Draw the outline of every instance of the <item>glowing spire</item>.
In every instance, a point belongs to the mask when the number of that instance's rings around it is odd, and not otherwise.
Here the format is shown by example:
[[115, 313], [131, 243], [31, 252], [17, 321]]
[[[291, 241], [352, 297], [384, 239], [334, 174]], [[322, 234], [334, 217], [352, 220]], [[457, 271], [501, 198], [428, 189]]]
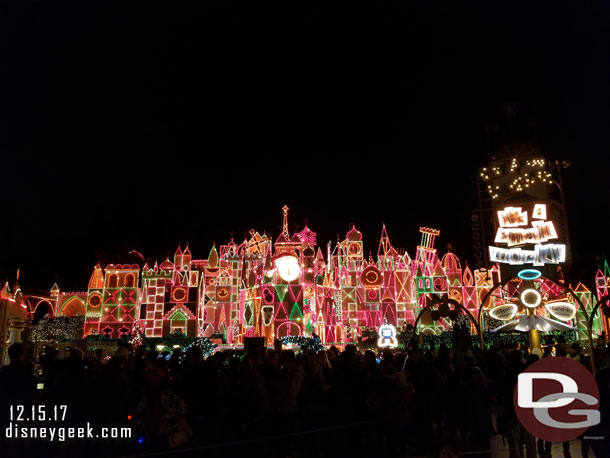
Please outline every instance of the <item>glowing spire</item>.
[[390, 251], [394, 251], [390, 241], [385, 224], [383, 224], [382, 231], [379, 248], [378, 249], [378, 257], [387, 256], [390, 254]]
[[0, 299], [5, 299], [10, 298], [10, 290], [8, 281], [6, 281], [4, 285], [0, 291]]
[[94, 270], [90, 278], [88, 286], [89, 289], [98, 289], [103, 288], [104, 284], [104, 275], [99, 263], [94, 267]]
[[216, 251], [215, 244], [214, 244], [209, 254], [208, 259], [208, 267], [211, 268], [216, 268], [218, 265], [218, 258], [219, 260], [217, 249]]
[[286, 204], [282, 207], [283, 215], [283, 223], [282, 236], [283, 234], [285, 238], [289, 240], [290, 238], [288, 227], [288, 214], [289, 208]]

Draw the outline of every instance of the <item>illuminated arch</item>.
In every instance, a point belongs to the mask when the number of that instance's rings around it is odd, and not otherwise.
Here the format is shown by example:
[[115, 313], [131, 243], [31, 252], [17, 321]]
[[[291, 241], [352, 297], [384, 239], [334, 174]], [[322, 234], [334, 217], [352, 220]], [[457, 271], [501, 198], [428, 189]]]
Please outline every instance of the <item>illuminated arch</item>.
[[276, 332], [276, 338], [287, 337], [285, 336], [296, 335], [301, 336], [301, 331], [300, 327], [296, 324], [290, 321], [286, 321], [278, 326]]
[[40, 299], [36, 304], [33, 309], [29, 309], [33, 312], [33, 323], [37, 322], [41, 319], [47, 314], [51, 316], [55, 316], [55, 313], [53, 305], [50, 301], [44, 299]]
[[60, 314], [62, 316], [68, 317], [72, 317], [78, 315], [85, 316], [86, 310], [84, 302], [80, 298], [74, 297], [70, 299], [62, 306]]
[[337, 342], [342, 342], [343, 336], [342, 329], [340, 325], [336, 325], [335, 328], [335, 338]]
[[124, 280], [124, 286], [127, 287], [134, 287], [135, 285], [135, 277], [133, 273], [129, 273], [125, 275]]
[[108, 278], [108, 287], [113, 288], [119, 287], [118, 286], [118, 276], [115, 274], [111, 274]]

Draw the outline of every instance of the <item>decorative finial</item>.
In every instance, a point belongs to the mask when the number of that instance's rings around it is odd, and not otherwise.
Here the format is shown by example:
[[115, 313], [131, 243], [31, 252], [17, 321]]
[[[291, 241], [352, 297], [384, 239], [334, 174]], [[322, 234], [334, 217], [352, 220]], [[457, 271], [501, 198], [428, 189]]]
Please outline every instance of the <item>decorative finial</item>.
[[290, 238], [289, 234], [288, 225], [288, 214], [289, 208], [286, 204], [282, 207], [283, 215], [283, 228], [282, 232], [284, 236], [288, 239]]

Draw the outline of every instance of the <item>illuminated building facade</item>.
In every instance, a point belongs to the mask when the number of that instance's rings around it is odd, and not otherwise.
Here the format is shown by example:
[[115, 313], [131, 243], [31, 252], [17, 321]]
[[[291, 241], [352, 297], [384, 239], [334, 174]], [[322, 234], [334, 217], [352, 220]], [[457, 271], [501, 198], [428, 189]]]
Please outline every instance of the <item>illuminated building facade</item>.
[[[393, 248], [387, 229], [383, 225], [376, 258], [364, 256], [363, 236], [354, 226], [336, 246], [318, 247], [315, 233], [307, 227], [292, 235], [288, 228], [288, 207], [283, 207], [283, 231], [274, 241], [267, 235], [251, 230], [249, 238], [237, 245], [233, 240], [219, 247], [213, 246], [206, 259], [194, 259], [189, 247], [176, 249], [173, 258], [153, 265], [96, 265], [85, 292], [56, 292], [57, 304], [48, 311], [55, 316], [85, 315], [84, 335], [102, 334], [115, 338], [131, 333], [137, 321], [147, 337], [162, 337], [178, 331], [190, 336], [208, 336], [222, 334], [228, 343], [241, 343], [244, 337], [265, 336], [270, 343], [276, 337], [318, 334], [324, 342], [342, 342], [356, 339], [366, 327], [376, 328], [385, 323], [401, 328], [414, 322], [425, 302], [426, 296], [448, 294], [474, 312], [499, 275], [497, 269], [481, 272], [464, 267], [452, 252], [439, 258], [433, 241], [440, 231], [421, 227], [422, 240], [413, 259], [404, 250]], [[426, 311], [419, 322], [426, 333], [438, 333], [451, 323], [443, 319], [434, 322]]]
[[[102, 334], [115, 338], [130, 334], [137, 322], [147, 337], [163, 337], [179, 331], [189, 336], [215, 336], [222, 334], [228, 344], [241, 344], [245, 337], [264, 336], [270, 344], [274, 338], [318, 334], [324, 343], [355, 341], [365, 328], [378, 328], [384, 324], [394, 325], [398, 330], [414, 323], [431, 295], [447, 296], [461, 304], [477, 318], [480, 304], [485, 300], [483, 320], [488, 319], [490, 310], [505, 303], [517, 286], [513, 281], [492, 294], [488, 294], [502, 279], [498, 263], [490, 269], [471, 269], [449, 251], [440, 257], [434, 245], [439, 230], [420, 227], [421, 240], [412, 259], [404, 250], [394, 248], [385, 225], [382, 229], [376, 257], [364, 255], [363, 236], [354, 225], [335, 246], [318, 247], [316, 234], [307, 227], [293, 234], [288, 231], [288, 207], [283, 207], [283, 231], [274, 241], [267, 235], [251, 229], [249, 238], [238, 244], [231, 240], [228, 244], [212, 247], [205, 259], [194, 259], [189, 247], [177, 249], [171, 259], [149, 266], [111, 264], [94, 268], [87, 290], [83, 292], [60, 292], [56, 286], [52, 294], [55, 300], [48, 312], [55, 316], [85, 315], [84, 334]], [[431, 309], [425, 309], [416, 324], [421, 332], [436, 334], [452, 326], [450, 318], [433, 319]], [[594, 305], [597, 296], [579, 284], [575, 291], [588, 309]], [[598, 272], [597, 293], [601, 295], [609, 279]], [[26, 298], [24, 307], [33, 314], [38, 305]], [[514, 308], [503, 307], [493, 319]], [[577, 313], [572, 323], [576, 324], [583, 318]], [[555, 287], [549, 282], [542, 289]]]

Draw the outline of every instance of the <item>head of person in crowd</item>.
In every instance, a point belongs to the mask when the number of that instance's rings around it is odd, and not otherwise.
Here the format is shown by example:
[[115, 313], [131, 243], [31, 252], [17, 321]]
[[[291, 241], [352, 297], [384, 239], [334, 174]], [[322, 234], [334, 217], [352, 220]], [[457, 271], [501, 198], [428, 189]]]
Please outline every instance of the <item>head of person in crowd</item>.
[[473, 386], [484, 386], [484, 380], [482, 372], [478, 368], [474, 367], [466, 367], [463, 372], [463, 378], [466, 385]]
[[121, 367], [125, 367], [129, 365], [129, 361], [132, 356], [132, 353], [129, 348], [125, 346], [120, 346], [115, 352], [113, 360], [114, 364], [116, 364]]
[[192, 345], [185, 351], [184, 357], [183, 364], [188, 367], [196, 366], [202, 363], [203, 359], [203, 353], [200, 347], [196, 345]]
[[368, 369], [376, 366], [377, 365], [375, 353], [371, 350], [365, 350], [364, 355], [363, 361], [364, 363], [364, 367]]
[[392, 366], [395, 362], [394, 354], [391, 348], [384, 348], [382, 352], [382, 358], [384, 362], [384, 364], [388, 365], [392, 364]]
[[474, 354], [471, 350], [466, 350], [463, 354], [463, 360], [464, 368], [475, 367], [476, 365], [476, 360]]
[[[556, 346], [555, 347], [556, 350], [555, 351], [556, 356], [567, 356], [567, 352], [565, 343], [565, 339], [558, 339], [558, 342]], [[559, 340], [564, 340], [564, 343], [559, 342]]]
[[327, 369], [331, 369], [330, 361], [329, 360], [328, 353], [326, 350], [322, 350], [317, 353], [317, 357], [319, 361], [322, 368]]
[[295, 353], [291, 350], [282, 350], [280, 354], [280, 361], [279, 361], [282, 368], [289, 368], [293, 367], [296, 363], [296, 358]]
[[25, 351], [23, 343], [14, 343], [9, 347], [8, 351], [8, 355], [10, 360], [10, 364], [14, 365], [19, 364], [24, 364], [25, 358]]
[[580, 355], [581, 351], [581, 347], [579, 343], [577, 342], [573, 342], [569, 348], [568, 351], [569, 354], [573, 357]]
[[514, 367], [519, 366], [522, 364], [522, 354], [520, 350], [514, 349], [508, 353], [507, 358], [507, 362], [508, 366]]
[[347, 355], [352, 359], [354, 360], [357, 359], [357, 348], [355, 345], [351, 344], [348, 344], [345, 346], [344, 353]]
[[[529, 354], [527, 358], [527, 362], [526, 363], [528, 366], [532, 364], [540, 359], [540, 357], [538, 353], [534, 351], [531, 351], [533, 352]], [[541, 351], [539, 349], [535, 349], [533, 350], [537, 350]]]
[[265, 366], [270, 367], [277, 367], [279, 364], [279, 360], [277, 352], [274, 350], [269, 350], [265, 359], [264, 364]]
[[54, 346], [50, 345], [49, 345], [45, 347], [44, 352], [45, 359], [46, 361], [55, 360], [58, 358], [58, 354], [57, 350]]
[[332, 345], [332, 346], [328, 348], [327, 352], [328, 360], [331, 361], [335, 360], [338, 356], [340, 353], [339, 349], [336, 346]]
[[134, 355], [135, 359], [144, 359], [147, 353], [146, 347], [143, 345], [141, 345], [136, 348], [135, 353]]

